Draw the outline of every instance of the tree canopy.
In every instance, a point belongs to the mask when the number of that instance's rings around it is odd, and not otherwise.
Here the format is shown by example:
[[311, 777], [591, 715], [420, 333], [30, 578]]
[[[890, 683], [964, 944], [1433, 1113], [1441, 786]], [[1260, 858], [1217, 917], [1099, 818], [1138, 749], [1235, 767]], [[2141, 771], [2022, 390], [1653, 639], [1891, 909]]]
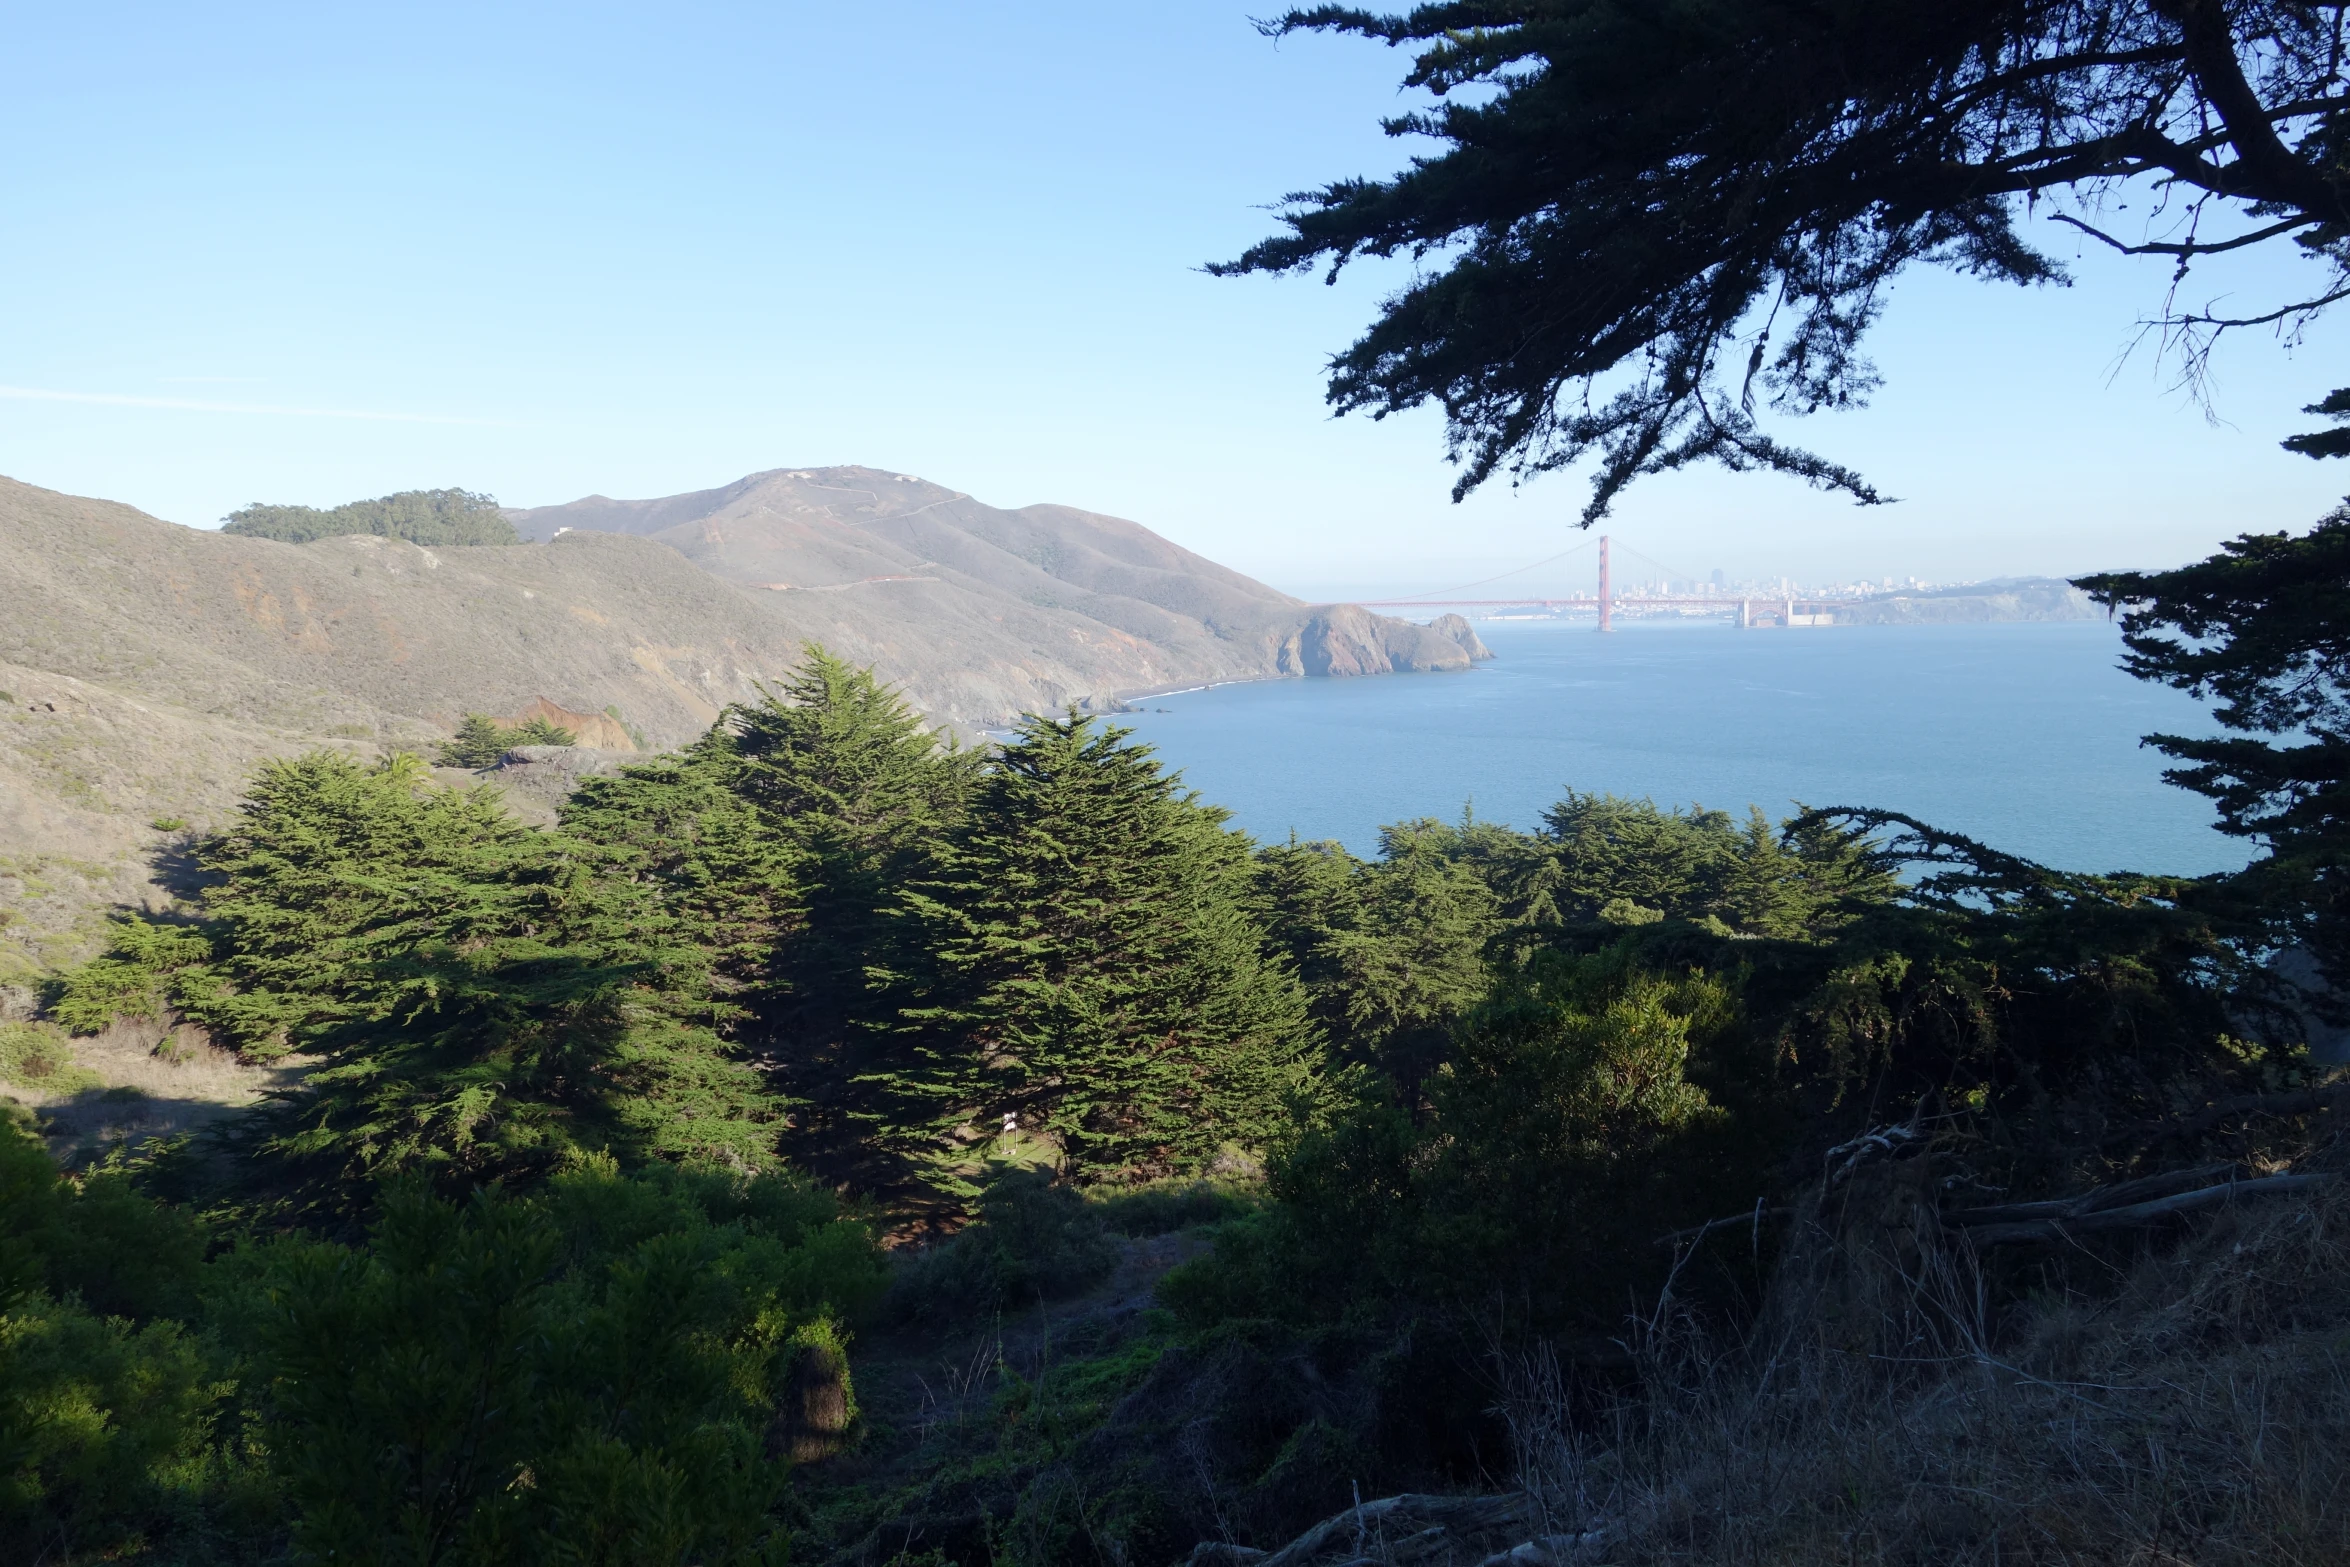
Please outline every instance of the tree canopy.
[[494, 497], [457, 488], [399, 492], [371, 500], [354, 501], [331, 509], [255, 502], [230, 514], [223, 522], [223, 533], [301, 543], [332, 537], [372, 534], [430, 546], [518, 544], [521, 538], [505, 518]]
[[[2034, 201], [2115, 249], [2170, 258], [2181, 272], [2202, 255], [2287, 239], [2324, 265], [2327, 280], [2302, 298], [2244, 316], [2170, 312], [2193, 369], [2219, 331], [2304, 318], [2350, 289], [2350, 122], [2343, 6], [2290, 0], [1892, 0], [1870, 5], [1714, 0], [1664, 6], [1609, 0], [1442, 0], [1395, 15], [1335, 5], [1290, 11], [1267, 29], [1348, 32], [1417, 51], [1407, 84], [1436, 94], [1437, 108], [1390, 118], [1387, 131], [1445, 144], [1391, 179], [1347, 179], [1289, 197], [1287, 230], [1211, 271], [1283, 273], [1400, 254], [1423, 265], [1357, 343], [1333, 359], [1330, 402], [1382, 416], [1433, 401], [1445, 408], [1460, 496], [1505, 468], [1523, 477], [1598, 455], [1588, 526], [1633, 478], [1703, 460], [1788, 472], [1870, 503], [1882, 498], [1859, 473], [1776, 440], [1757, 424], [1756, 401], [1795, 415], [1861, 402], [1877, 380], [1859, 347], [1896, 273], [1920, 260], [2011, 283], [2062, 282], [2062, 268], [2019, 234], [2017, 218]], [[2115, 234], [2101, 207], [2130, 181], [2152, 182], [2154, 212], [2139, 237]]]
[[493, 717], [477, 713], [467, 713], [451, 739], [441, 744], [434, 758], [439, 765], [475, 769], [494, 767], [508, 751], [521, 746], [575, 746], [577, 735], [542, 716], [535, 716], [519, 726], [509, 727]]
[[[2262, 967], [2284, 934], [2335, 960], [2336, 908], [2279, 916], [2338, 889], [2344, 516], [2301, 539], [2253, 535], [2201, 567], [2094, 584], [2125, 610], [2137, 672], [2219, 699], [2228, 737], [2173, 749], [2247, 787], [2236, 820], [2278, 852], [2237, 877], [2090, 876], [2049, 870], [1887, 810], [1824, 809], [1781, 821], [1569, 790], [1530, 832], [1472, 816], [1396, 822], [1367, 859], [1330, 844], [1253, 845], [1127, 732], [1074, 713], [1034, 718], [984, 752], [955, 747], [872, 675], [822, 652], [679, 752], [586, 780], [545, 830], [511, 818], [493, 785], [441, 786], [413, 755], [366, 765], [328, 752], [267, 763], [229, 826], [192, 846], [204, 884], [172, 911], [125, 912], [106, 954], [56, 978], [42, 1019], [0, 1022], [0, 1077], [78, 1095], [26, 1054], [131, 1018], [194, 1029], [283, 1075], [265, 1105], [182, 1139], [83, 1151], [72, 1179], [0, 1097], [0, 1556], [177, 1562], [319, 1558], [490, 1563], [872, 1561], [882, 1549], [938, 1562], [1174, 1561], [1207, 1528], [1284, 1539], [1368, 1487], [1422, 1489], [1491, 1452], [1496, 1355], [1545, 1354], [1638, 1419], [1660, 1409], [1626, 1353], [1674, 1311], [1750, 1342], [1785, 1310], [1913, 1366], [1915, 1337], [1873, 1339], [1878, 1297], [1785, 1271], [1836, 1214], [1921, 1249], [1993, 1213], [2071, 1212], [2081, 1185], [2298, 1161], [2340, 1103]], [[2055, 1252], [1970, 1274], [1981, 1321], [2084, 1291], [2138, 1251], [2066, 1234]], [[965, 1342], [995, 1366], [944, 1421], [913, 1357]], [[932, 1336], [899, 1342], [861, 1417], [849, 1351], [876, 1315]], [[1009, 1314], [1045, 1308], [1030, 1374], [1006, 1363]], [[882, 1254], [867, 1216], [933, 1242]], [[1186, 1254], [1144, 1313], [1136, 1282]], [[1127, 1502], [1056, 1513], [1073, 1493]], [[1219, 1491], [1183, 1489], [1212, 1460]]]

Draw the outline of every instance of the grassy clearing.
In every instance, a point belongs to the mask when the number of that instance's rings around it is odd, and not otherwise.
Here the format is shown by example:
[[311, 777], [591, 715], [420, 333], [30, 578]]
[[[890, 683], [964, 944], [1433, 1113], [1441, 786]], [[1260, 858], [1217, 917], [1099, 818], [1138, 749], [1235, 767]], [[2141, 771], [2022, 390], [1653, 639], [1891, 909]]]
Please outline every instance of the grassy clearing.
[[108, 1152], [199, 1129], [261, 1102], [267, 1093], [296, 1081], [305, 1063], [283, 1062], [267, 1067], [254, 1066], [211, 1044], [197, 1030], [123, 1019], [96, 1036], [75, 1039], [47, 1022], [0, 1022], [0, 1092], [29, 1113], [54, 1154], [71, 1166], [85, 1165]]

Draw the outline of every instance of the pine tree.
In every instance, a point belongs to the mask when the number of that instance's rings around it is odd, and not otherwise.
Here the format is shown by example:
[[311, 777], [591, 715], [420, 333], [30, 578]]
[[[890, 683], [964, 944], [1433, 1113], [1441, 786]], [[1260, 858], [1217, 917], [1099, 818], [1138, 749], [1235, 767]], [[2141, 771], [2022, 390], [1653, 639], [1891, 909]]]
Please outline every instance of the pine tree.
[[1314, 1016], [1341, 1056], [1379, 1067], [1397, 1079], [1410, 1099], [1443, 1054], [1451, 1023], [1484, 995], [1487, 982], [1483, 948], [1500, 926], [1500, 903], [1474, 865], [1454, 855], [1459, 830], [1423, 819], [1384, 830], [1382, 861], [1367, 866], [1334, 844], [1284, 844], [1258, 856], [1257, 885], [1274, 938], [1290, 957], [1306, 986]]
[[902, 1086], [934, 1103], [947, 1122], [1008, 1114], [1059, 1143], [1065, 1169], [1090, 1178], [1202, 1167], [1224, 1142], [1262, 1142], [1280, 1121], [1284, 1096], [1305, 1080], [1312, 1032], [1300, 987], [1247, 910], [1247, 842], [1161, 770], [1148, 749], [1072, 710], [1065, 718], [1031, 717], [989, 768], [935, 875], [909, 890], [902, 905], [931, 960], [901, 1016], [920, 1047], [919, 1065]]
[[573, 731], [557, 725], [542, 715], [533, 717], [519, 726], [504, 733], [508, 749], [519, 746], [538, 746], [571, 747], [576, 745], [577, 737]]
[[945, 732], [928, 729], [897, 692], [815, 644], [797, 671], [759, 702], [730, 709], [721, 722], [733, 764], [726, 786], [753, 809], [791, 858], [793, 912], [773, 948], [762, 991], [760, 1036], [783, 1086], [796, 1102], [794, 1153], [818, 1167], [862, 1179], [882, 1179], [868, 1164], [867, 1129], [901, 1125], [909, 1113], [888, 1094], [892, 977], [922, 968], [921, 954], [906, 945], [914, 930], [890, 913], [903, 888], [929, 874], [946, 836], [964, 811], [980, 759]]
[[622, 873], [654, 890], [682, 940], [706, 955], [732, 1031], [763, 1035], [777, 997], [777, 948], [805, 929], [805, 852], [748, 798], [742, 784], [747, 768], [734, 735], [723, 719], [682, 753], [628, 768], [618, 775], [586, 778], [561, 810], [564, 832], [613, 851]]
[[325, 752], [264, 767], [234, 828], [204, 850], [203, 865], [219, 879], [203, 898], [213, 957], [173, 975], [172, 1003], [256, 1059], [300, 1051], [318, 1062], [279, 1112], [264, 1150], [335, 1180], [423, 1168], [474, 1178], [545, 1170], [576, 1149], [608, 1149], [632, 1159], [701, 1157], [757, 1168], [773, 1164], [774, 1103], [711, 1030], [724, 1011], [710, 996], [709, 961], [622, 853], [514, 823], [491, 790], [435, 788], [414, 758], [399, 755], [372, 769]]
[[435, 759], [442, 766], [478, 769], [495, 765], [510, 746], [508, 733], [494, 718], [478, 713], [468, 713], [461, 722], [455, 734], [438, 748]]

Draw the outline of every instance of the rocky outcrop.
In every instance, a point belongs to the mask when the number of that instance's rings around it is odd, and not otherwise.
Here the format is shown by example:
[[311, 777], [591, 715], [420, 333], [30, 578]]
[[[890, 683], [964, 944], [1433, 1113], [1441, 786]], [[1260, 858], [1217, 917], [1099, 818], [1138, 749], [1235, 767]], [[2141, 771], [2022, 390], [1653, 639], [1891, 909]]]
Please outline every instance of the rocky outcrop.
[[[1438, 629], [1380, 616], [1354, 605], [1319, 606], [1279, 645], [1275, 673], [1313, 677], [1352, 677], [1393, 673], [1467, 669], [1476, 655], [1454, 637]], [[1471, 631], [1468, 640], [1482, 650]]]
[[522, 746], [508, 750], [496, 765], [472, 774], [471, 778], [494, 785], [506, 794], [517, 817], [540, 824], [552, 823], [560, 806], [587, 777], [613, 774], [644, 759], [631, 749], [627, 751], [577, 746]]
[[1487, 661], [1495, 656], [1481, 640], [1468, 620], [1457, 613], [1447, 613], [1430, 622], [1428, 629], [1453, 641], [1465, 650], [1472, 661]]
[[633, 752], [639, 749], [630, 733], [619, 720], [605, 713], [584, 713], [568, 710], [540, 696], [506, 722], [512, 727], [519, 728], [540, 719], [571, 733], [577, 746], [602, 750]]

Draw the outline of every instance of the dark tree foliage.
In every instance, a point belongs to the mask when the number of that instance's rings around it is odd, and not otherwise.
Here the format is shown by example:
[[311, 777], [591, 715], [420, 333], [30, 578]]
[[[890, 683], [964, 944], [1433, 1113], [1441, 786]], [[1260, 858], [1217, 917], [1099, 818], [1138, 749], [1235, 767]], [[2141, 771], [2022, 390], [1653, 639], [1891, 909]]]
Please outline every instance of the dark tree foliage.
[[2215, 801], [2221, 831], [2262, 841], [2272, 852], [2240, 878], [2238, 893], [2282, 942], [2306, 944], [2330, 976], [2350, 975], [2350, 505], [2335, 510], [2305, 534], [2244, 534], [2204, 561], [2167, 572], [2117, 572], [2082, 578], [2077, 584], [2120, 614], [2130, 672], [2209, 700], [2225, 733], [2216, 737], [2151, 735], [2144, 742], [2180, 763], [2165, 778]]
[[330, 509], [256, 502], [224, 518], [222, 532], [300, 544], [340, 536], [372, 534], [429, 546], [512, 545], [522, 542], [492, 496], [454, 488], [400, 492], [371, 500], [356, 501]]
[[707, 957], [717, 991], [726, 1003], [730, 1033], [761, 1033], [777, 999], [776, 951], [805, 928], [808, 856], [779, 823], [748, 799], [740, 786], [746, 769], [733, 735], [722, 721], [678, 755], [659, 757], [614, 776], [586, 777], [560, 813], [565, 832], [611, 851], [625, 874], [654, 890], [682, 940]]
[[710, 990], [712, 955], [692, 941], [710, 930], [672, 916], [630, 854], [516, 824], [489, 790], [435, 788], [413, 757], [398, 756], [373, 769], [324, 752], [264, 768], [236, 825], [200, 853], [211, 876], [198, 927], [128, 925], [108, 956], [67, 979], [59, 1013], [91, 1023], [119, 996], [155, 996], [256, 1060], [303, 1054], [315, 1063], [283, 1100], [259, 1149], [308, 1200], [338, 1201], [379, 1176], [419, 1169], [453, 1181], [542, 1174], [579, 1150], [608, 1150], [634, 1160], [708, 1158], [755, 1170], [775, 1163], [776, 1107], [756, 1076], [715, 1034], [733, 1010]]
[[2333, 836], [2346, 826], [2345, 782], [2350, 780], [2350, 505], [2330, 514], [2304, 535], [2246, 533], [2206, 560], [2168, 572], [2115, 572], [2080, 578], [2075, 584], [2120, 614], [2129, 672], [2212, 701], [2216, 720], [2232, 734], [2209, 739], [2156, 734], [2146, 743], [2188, 765], [2165, 773], [2169, 780], [2215, 800], [2223, 832], [2263, 839], [2276, 848]]
[[1538, 928], [1564, 924], [1642, 925], [1666, 919], [1705, 922], [1726, 933], [1793, 938], [1826, 933], [1861, 909], [1892, 898], [1898, 882], [1871, 854], [1864, 837], [1805, 814], [1776, 827], [1756, 808], [1742, 825], [1726, 813], [1700, 808], [1665, 810], [1650, 800], [1568, 791], [1530, 835], [1486, 823], [1412, 823], [1410, 838], [1415, 847], [1469, 865], [1498, 896], [1510, 923]]
[[2281, 444], [2284, 448], [2314, 458], [2350, 456], [2350, 428], [2343, 427], [2345, 421], [2350, 421], [2350, 388], [2336, 390], [2318, 403], [2306, 406], [2302, 412], [2323, 416], [2335, 423], [2336, 428], [2288, 437]]
[[800, 914], [790, 938], [773, 951], [767, 1037], [809, 1118], [824, 1123], [828, 1135], [855, 1138], [863, 1108], [858, 1080], [873, 1071], [874, 1026], [887, 1012], [882, 976], [907, 967], [910, 926], [894, 912], [903, 890], [930, 875], [951, 831], [963, 818], [982, 757], [928, 727], [896, 690], [813, 644], [793, 677], [758, 703], [731, 708], [723, 720], [738, 762], [732, 786], [788, 844], [796, 857]]
[[1342, 1059], [1376, 1067], [1396, 1078], [1410, 1095], [1442, 1056], [1450, 1027], [1484, 994], [1489, 978], [1484, 959], [1487, 944], [1500, 926], [1499, 900], [1473, 866], [1449, 854], [1446, 832], [1430, 822], [1413, 822], [1385, 830], [1381, 860], [1366, 865], [1335, 844], [1292, 842], [1259, 852], [1256, 875], [1266, 927], [1296, 967], [1323, 1035]]
[[[1757, 397], [1792, 415], [1858, 403], [1876, 382], [1858, 347], [1897, 272], [1919, 260], [2018, 284], [2061, 281], [2061, 270], [2015, 230], [2024, 203], [2054, 197], [2074, 206], [2062, 219], [2121, 249], [2175, 260], [2288, 237], [2330, 269], [2315, 295], [2252, 318], [2173, 313], [2191, 346], [2233, 326], [2304, 318], [2350, 284], [2350, 99], [2344, 98], [2343, 6], [2291, 0], [1891, 0], [1871, 4], [1730, 0], [1664, 5], [1612, 0], [1443, 0], [1393, 14], [1332, 5], [1290, 11], [1270, 29], [1347, 31], [1418, 52], [1406, 84], [1438, 95], [1437, 108], [1389, 120], [1391, 135], [1433, 137], [1442, 147], [1390, 180], [1351, 179], [1290, 197], [1288, 232], [1211, 271], [1337, 270], [1358, 256], [1410, 256], [1424, 268], [1333, 367], [1331, 402], [1383, 416], [1433, 400], [1445, 407], [1461, 495], [1505, 466], [1523, 476], [1599, 455], [1588, 526], [1634, 477], [1704, 460], [1787, 472], [1871, 503], [1881, 498], [1858, 474], [1764, 434], [1754, 415]], [[2128, 181], [2150, 181], [2157, 213], [2140, 240], [2106, 234], [2099, 204]]]
[[873, 1233], [805, 1179], [661, 1165], [626, 1173], [606, 1158], [574, 1160], [527, 1196], [493, 1188], [442, 1201], [412, 1181], [391, 1185], [363, 1233], [343, 1244], [300, 1233], [240, 1239], [138, 1192], [123, 1172], [66, 1178], [36, 1138], [0, 1118], [0, 1555], [11, 1561], [249, 1562], [299, 1560], [509, 1564], [781, 1562], [788, 1534], [777, 1512], [788, 1469], [771, 1427], [804, 1356], [840, 1357], [848, 1325], [877, 1298], [885, 1276]]
[[[2307, 1082], [2292, 1046], [2232, 1041], [2247, 964], [2220, 920], [2229, 903], [2190, 879], [2060, 874], [1887, 812], [1818, 811], [1782, 825], [1775, 860], [1728, 862], [1794, 885], [1787, 902], [1812, 914], [1769, 933], [1736, 931], [1720, 915], [1725, 858], [1690, 846], [1744, 838], [1726, 823], [1573, 795], [1558, 811], [1575, 829], [1551, 840], [1562, 903], [1583, 915], [1513, 923], [1487, 945], [1488, 986], [1447, 1032], [1443, 1058], [1418, 1086], [1353, 1068], [1276, 1143], [1268, 1167], [1275, 1205], [1221, 1237], [1216, 1256], [1170, 1281], [1170, 1302], [1196, 1323], [1264, 1314], [1304, 1323], [1419, 1321], [1473, 1359], [1501, 1303], [1528, 1332], [1558, 1334], [1604, 1361], [1629, 1299], [1653, 1299], [1677, 1258], [1659, 1239], [1706, 1219], [1754, 1215], [1737, 1233], [1735, 1266], [1683, 1296], [1732, 1313], [1761, 1283], [1769, 1232], [1756, 1207], [1795, 1201], [1816, 1183], [1826, 1151], [1873, 1126], [1934, 1123], [1939, 1146], [1977, 1181], [2020, 1193], [2194, 1155], [2198, 1108]], [[1807, 860], [1839, 867], [1848, 891], [1828, 906]], [[1593, 916], [1637, 893], [1656, 918]]]
[[434, 758], [438, 765], [476, 770], [495, 766], [508, 751], [523, 745], [575, 746], [577, 735], [539, 715], [516, 727], [507, 727], [494, 718], [478, 713], [468, 713], [451, 739], [441, 744]]
[[1301, 990], [1248, 912], [1248, 844], [1121, 731], [1076, 714], [1030, 718], [981, 779], [965, 823], [949, 837], [936, 871], [904, 894], [903, 916], [915, 926], [924, 968], [902, 980], [909, 1002], [900, 1012], [920, 1057], [908, 1067], [907, 1090], [932, 1101], [947, 1125], [1008, 1115], [1057, 1141], [1067, 1169], [1091, 1178], [1201, 1169], [1225, 1142], [1257, 1144], [1277, 1125], [1285, 1096], [1309, 1076], [1311, 1031]]
[[908, 922], [892, 913], [905, 888], [929, 873], [972, 788], [981, 758], [931, 728], [876, 677], [813, 645], [795, 675], [754, 703], [733, 706], [686, 752], [585, 782], [563, 810], [564, 831], [620, 853], [633, 876], [653, 889], [683, 938], [709, 958], [726, 1029], [790, 1106], [789, 1152], [831, 1179], [887, 1186], [902, 1174], [879, 1150], [875, 1128], [903, 1130], [908, 1117], [927, 1126], [927, 1109], [910, 1109], [891, 1092], [895, 1003], [884, 977], [919, 965]]

